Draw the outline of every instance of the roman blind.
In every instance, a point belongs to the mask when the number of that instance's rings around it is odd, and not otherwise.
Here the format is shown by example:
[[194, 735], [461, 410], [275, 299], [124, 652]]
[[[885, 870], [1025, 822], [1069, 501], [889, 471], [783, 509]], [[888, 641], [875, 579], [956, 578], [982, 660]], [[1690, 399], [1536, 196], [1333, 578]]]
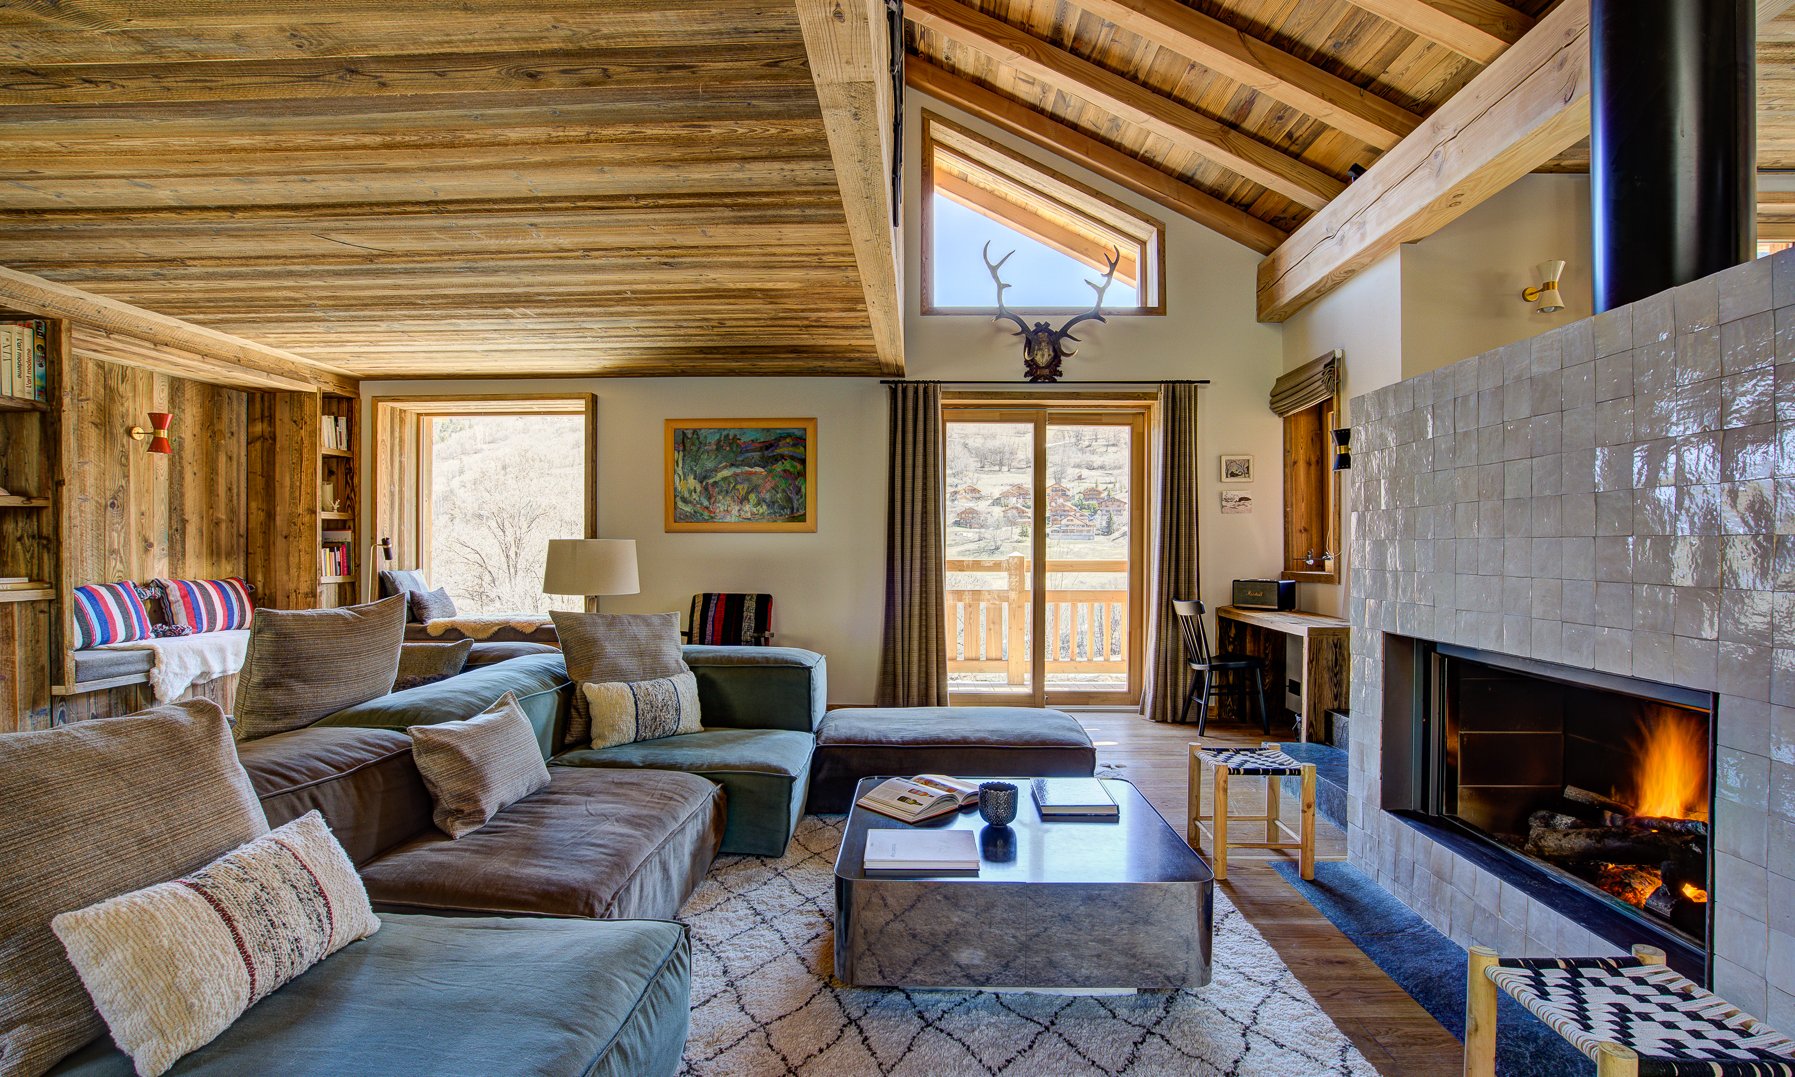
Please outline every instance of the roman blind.
[[1281, 376], [1275, 382], [1270, 395], [1270, 409], [1282, 418], [1334, 397], [1339, 387], [1339, 365], [1343, 357], [1343, 351], [1336, 349]]

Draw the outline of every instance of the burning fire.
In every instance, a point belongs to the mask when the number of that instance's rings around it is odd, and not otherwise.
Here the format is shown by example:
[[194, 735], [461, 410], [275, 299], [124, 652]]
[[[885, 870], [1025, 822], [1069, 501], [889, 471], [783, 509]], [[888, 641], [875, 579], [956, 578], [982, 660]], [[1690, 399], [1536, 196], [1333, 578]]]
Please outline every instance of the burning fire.
[[1675, 711], [1662, 710], [1655, 720], [1646, 725], [1637, 752], [1638, 763], [1634, 776], [1634, 811], [1638, 816], [1683, 819], [1707, 819], [1708, 748], [1705, 730], [1700, 722], [1684, 717]]
[[1706, 903], [1708, 899], [1708, 892], [1697, 887], [1690, 883], [1686, 882], [1681, 885], [1681, 893], [1689, 900], [1696, 903]]

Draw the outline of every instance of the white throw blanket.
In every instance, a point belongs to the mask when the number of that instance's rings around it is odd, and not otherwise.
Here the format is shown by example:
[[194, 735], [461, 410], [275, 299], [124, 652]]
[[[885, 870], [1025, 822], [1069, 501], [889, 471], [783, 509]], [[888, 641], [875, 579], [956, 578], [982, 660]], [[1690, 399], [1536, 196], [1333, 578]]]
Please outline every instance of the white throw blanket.
[[194, 685], [239, 672], [244, 664], [250, 631], [245, 629], [202, 633], [185, 636], [148, 639], [102, 645], [105, 649], [150, 650], [155, 658], [148, 677], [156, 702], [169, 702], [179, 697]]

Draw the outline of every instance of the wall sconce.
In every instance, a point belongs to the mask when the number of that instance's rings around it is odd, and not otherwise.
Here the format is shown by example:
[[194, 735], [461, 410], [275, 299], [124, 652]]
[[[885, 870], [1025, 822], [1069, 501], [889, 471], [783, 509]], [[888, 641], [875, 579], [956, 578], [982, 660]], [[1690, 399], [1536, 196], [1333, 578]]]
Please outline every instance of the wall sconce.
[[140, 441], [148, 439], [147, 452], [151, 454], [169, 455], [173, 452], [170, 440], [171, 413], [149, 412], [148, 416], [150, 429], [133, 426], [129, 432], [132, 439]]
[[1541, 283], [1535, 287], [1529, 287], [1523, 291], [1523, 298], [1530, 303], [1536, 303], [1536, 311], [1543, 314], [1555, 313], [1563, 309], [1564, 305], [1559, 289], [1559, 281], [1566, 262], [1560, 260], [1548, 260], [1535, 267], [1535, 276]]
[[1350, 470], [1351, 466], [1351, 428], [1338, 428], [1331, 431], [1335, 449], [1333, 467], [1334, 471]]

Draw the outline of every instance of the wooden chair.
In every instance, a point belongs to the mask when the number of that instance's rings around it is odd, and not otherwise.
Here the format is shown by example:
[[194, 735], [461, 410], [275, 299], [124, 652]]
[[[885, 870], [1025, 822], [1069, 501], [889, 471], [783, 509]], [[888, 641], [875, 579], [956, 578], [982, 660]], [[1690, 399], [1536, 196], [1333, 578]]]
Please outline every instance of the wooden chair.
[[772, 628], [773, 597], [769, 594], [725, 593], [702, 593], [693, 596], [688, 631], [682, 634], [693, 645], [770, 646], [774, 635]]
[[[1206, 747], [1200, 742], [1189, 743], [1187, 844], [1201, 852], [1201, 838], [1209, 838], [1212, 869], [1216, 880], [1226, 880], [1229, 848], [1297, 850], [1300, 875], [1305, 880], [1314, 880], [1315, 869], [1316, 766], [1287, 756], [1276, 743], [1267, 742], [1258, 747]], [[1266, 782], [1265, 814], [1243, 815], [1234, 813], [1229, 796], [1231, 776], [1263, 777]], [[1293, 830], [1281, 820], [1281, 779], [1286, 776], [1299, 778], [1299, 830]], [[1230, 836], [1230, 823], [1263, 823], [1263, 841], [1244, 840]], [[1206, 768], [1212, 773], [1213, 813], [1204, 813], [1200, 778]]]
[[1201, 699], [1197, 734], [1201, 738], [1205, 733], [1211, 695], [1217, 674], [1233, 675], [1235, 688], [1241, 695], [1243, 716], [1246, 709], [1247, 686], [1246, 675], [1251, 673], [1264, 733], [1270, 735], [1270, 716], [1265, 693], [1265, 664], [1262, 658], [1244, 654], [1213, 654], [1210, 649], [1203, 620], [1205, 608], [1201, 601], [1174, 599], [1172, 605], [1178, 618], [1188, 666], [1201, 677], [1193, 681], [1178, 718], [1179, 723], [1186, 723], [1192, 702]]

